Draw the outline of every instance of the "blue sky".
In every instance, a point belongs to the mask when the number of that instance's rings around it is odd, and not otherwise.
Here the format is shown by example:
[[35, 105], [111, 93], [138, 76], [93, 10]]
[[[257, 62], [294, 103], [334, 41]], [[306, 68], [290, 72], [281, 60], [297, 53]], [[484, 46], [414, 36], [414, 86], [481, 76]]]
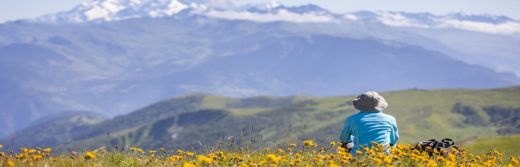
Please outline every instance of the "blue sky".
[[[279, 0], [282, 4], [293, 5], [311, 3], [319, 5], [335, 12], [344, 12], [364, 10], [376, 11], [379, 10], [404, 11], [411, 12], [430, 12], [436, 14], [444, 14], [456, 12], [464, 12], [470, 14], [480, 14], [484, 13], [498, 15], [505, 15], [516, 19], [520, 19], [520, 0]], [[24, 18], [32, 18], [46, 14], [53, 13], [70, 9], [81, 2], [83, 0], [0, 0], [0, 23], [9, 20], [14, 20]], [[272, 0], [249, 0], [244, 2], [269, 2]]]

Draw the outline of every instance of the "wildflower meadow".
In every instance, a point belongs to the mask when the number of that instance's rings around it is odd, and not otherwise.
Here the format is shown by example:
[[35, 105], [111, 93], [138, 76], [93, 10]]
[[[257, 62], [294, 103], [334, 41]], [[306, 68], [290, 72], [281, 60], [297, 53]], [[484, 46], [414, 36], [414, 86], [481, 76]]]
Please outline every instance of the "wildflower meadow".
[[321, 146], [312, 140], [306, 140], [299, 143], [294, 143], [283, 146], [250, 149], [243, 147], [233, 150], [220, 149], [216, 147], [203, 152], [198, 152], [186, 150], [172, 150], [165, 148], [160, 148], [156, 150], [145, 150], [135, 147], [131, 147], [126, 150], [101, 148], [76, 152], [72, 151], [68, 153], [53, 153], [53, 148], [24, 148], [14, 151], [1, 150], [4, 145], [0, 145], [0, 166], [12, 167], [17, 166], [55, 166], [59, 167], [78, 166], [172, 166], [192, 167], [201, 166], [219, 167], [230, 166], [251, 167], [274, 166], [317, 166], [328, 167], [351, 166], [426, 166], [430, 167], [439, 166], [520, 166], [519, 157], [505, 157], [501, 152], [492, 151], [482, 154], [476, 154], [468, 153], [464, 148], [454, 149], [449, 152], [433, 149], [426, 151], [420, 150], [409, 144], [399, 144], [391, 148], [391, 154], [385, 153], [383, 145], [376, 145], [371, 148], [365, 148], [353, 155], [340, 146], [338, 142], [332, 141], [328, 146]]

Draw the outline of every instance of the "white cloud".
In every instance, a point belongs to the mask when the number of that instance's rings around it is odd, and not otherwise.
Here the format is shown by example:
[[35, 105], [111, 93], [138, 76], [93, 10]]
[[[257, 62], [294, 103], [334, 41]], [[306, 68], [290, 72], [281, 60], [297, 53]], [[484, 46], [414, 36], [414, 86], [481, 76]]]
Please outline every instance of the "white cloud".
[[[498, 34], [505, 34], [520, 33], [520, 22], [509, 21], [501, 23], [477, 22], [478, 21], [461, 20], [448, 17], [440, 18], [433, 19], [431, 23], [426, 24], [411, 18], [409, 18], [398, 13], [382, 12], [378, 15], [377, 19], [382, 23], [389, 26], [400, 27], [428, 28], [451, 28], [479, 32]], [[345, 19], [354, 20], [352, 16], [344, 15]]]
[[440, 22], [438, 26], [438, 27], [445, 28], [454, 28], [480, 32], [499, 34], [505, 34], [520, 33], [520, 23], [508, 21], [508, 22], [501, 23], [497, 24], [482, 22], [467, 21], [457, 20], [445, 20], [441, 22]]
[[407, 27], [424, 28], [428, 28], [428, 26], [417, 22], [416, 21], [405, 17], [398, 13], [397, 13], [384, 12], [380, 14], [377, 19], [386, 25], [400, 27]]
[[270, 22], [283, 21], [299, 23], [305, 23], [314, 22], [318, 23], [329, 22], [337, 22], [337, 20], [330, 16], [326, 15], [320, 15], [308, 13], [302, 14], [292, 13], [286, 10], [280, 10], [279, 12], [275, 13], [259, 14], [261, 13], [254, 13], [243, 11], [209, 11], [204, 14], [210, 17], [225, 19], [234, 20], [247, 20], [259, 22]]
[[345, 14], [343, 17], [348, 20], [355, 21], [359, 20], [359, 19], [356, 15], [350, 14]]

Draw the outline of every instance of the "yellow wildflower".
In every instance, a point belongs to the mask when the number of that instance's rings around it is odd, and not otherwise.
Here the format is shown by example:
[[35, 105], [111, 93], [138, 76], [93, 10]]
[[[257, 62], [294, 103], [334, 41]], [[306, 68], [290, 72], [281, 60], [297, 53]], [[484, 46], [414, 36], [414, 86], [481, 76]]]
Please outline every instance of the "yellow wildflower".
[[171, 162], [175, 162], [182, 159], [184, 157], [177, 155], [173, 155], [171, 156], [167, 159]]
[[198, 155], [197, 157], [197, 161], [198, 160], [204, 163], [209, 164], [213, 163], [213, 158], [207, 157], [209, 156], [202, 155]]
[[322, 155], [318, 155], [313, 159], [316, 161], [321, 163], [321, 161], [322, 163], [325, 157]]
[[23, 154], [29, 153], [29, 149], [24, 147], [25, 148], [20, 148], [21, 153], [25, 153]]
[[6, 160], [5, 164], [9, 167], [14, 167], [15, 166], [14, 162], [10, 159]]
[[437, 165], [436, 161], [432, 160], [428, 160], [425, 166], [430, 167], [436, 167]]
[[293, 155], [295, 156], [294, 157], [298, 159], [302, 157], [302, 155], [298, 153], [297, 153]]
[[279, 162], [281, 158], [274, 154], [268, 154], [265, 156], [269, 159], [268, 160], [274, 163], [278, 163]]
[[333, 161], [328, 161], [327, 166], [330, 167], [339, 167], [341, 166], [337, 164]]
[[320, 149], [320, 153], [321, 152], [323, 153], [327, 151], [327, 149], [323, 147], [321, 147]]
[[373, 162], [378, 166], [380, 166], [383, 162], [381, 159], [377, 158], [371, 158], [372, 162]]
[[140, 148], [135, 147], [131, 147], [130, 150], [130, 151], [135, 152], [137, 152], [143, 154], [144, 152], [145, 151]]
[[194, 156], [196, 154], [193, 152], [186, 152], [184, 153], [188, 156]]
[[512, 156], [511, 158], [510, 156], [510, 164], [514, 166], [516, 166], [520, 165], [520, 161], [516, 158]]
[[261, 166], [266, 164], [268, 162], [264, 160], [261, 161], [257, 163], [259, 164], [257, 165]]
[[312, 140], [308, 139], [309, 140], [305, 140], [303, 143], [306, 148], [315, 147], [318, 145]]
[[84, 155], [85, 159], [89, 160], [87, 159], [95, 159], [96, 157], [96, 153], [95, 152], [87, 151], [87, 153], [86, 151]]
[[293, 152], [294, 150], [295, 149], [290, 147], [288, 148], [287, 149], [288, 152]]
[[34, 160], [40, 160], [44, 158], [40, 155], [33, 155], [32, 158]]
[[269, 152], [270, 150], [270, 149], [266, 147], [267, 148], [262, 149], [265, 151], [263, 152]]
[[[462, 149], [457, 154], [449, 153], [445, 155], [436, 155], [430, 156], [429, 153], [415, 148], [411, 145], [398, 145], [392, 148], [392, 154], [384, 154], [384, 148], [380, 145], [375, 145], [370, 148], [367, 147], [359, 150], [359, 156], [352, 155], [344, 148], [339, 145], [338, 142], [331, 142], [333, 146], [337, 147], [335, 154], [332, 151], [334, 147], [316, 147], [317, 144], [311, 140], [305, 140], [300, 148], [305, 149], [297, 149], [296, 144], [287, 146], [287, 148], [268, 147], [260, 148], [266, 150], [266, 152], [259, 151], [253, 153], [241, 150], [233, 151], [219, 149], [211, 151], [205, 154], [198, 154], [194, 152], [179, 150], [167, 156], [166, 152], [156, 157], [153, 155], [158, 153], [154, 149], [147, 152], [151, 156], [142, 156], [146, 154], [130, 154], [122, 152], [122, 155], [135, 160], [140, 164], [152, 162], [157, 165], [168, 166], [181, 166], [185, 167], [202, 166], [241, 166], [246, 167], [269, 166], [325, 166], [330, 167], [362, 165], [373, 166], [423, 166], [427, 167], [444, 166], [448, 167], [457, 166], [487, 166], [520, 166], [520, 162], [518, 157], [511, 157], [508, 162], [502, 161], [504, 154], [497, 151], [491, 151], [485, 154], [471, 154]], [[39, 148], [35, 149], [27, 148], [21, 148], [19, 153], [6, 154], [5, 152], [0, 152], [0, 166], [12, 167], [13, 166], [31, 166], [46, 165], [42, 163], [61, 163], [68, 160], [77, 161], [78, 153], [73, 151], [72, 152], [69, 160], [67, 155], [51, 156], [52, 148]], [[100, 157], [112, 154], [103, 152], [98, 150], [84, 152], [84, 158], [78, 160], [83, 161], [91, 159], [105, 159]], [[141, 148], [133, 147], [129, 149], [133, 152], [140, 152]], [[84, 166], [96, 166], [100, 164], [90, 162]]]
[[392, 164], [393, 162], [393, 158], [391, 156], [387, 156], [383, 158], [384, 163], [388, 165], [388, 164]]
[[183, 167], [196, 167], [198, 166], [194, 164], [189, 162], [184, 162], [182, 166]]
[[23, 153], [19, 154], [16, 154], [15, 158], [19, 159], [23, 159], [27, 157], [27, 154]]

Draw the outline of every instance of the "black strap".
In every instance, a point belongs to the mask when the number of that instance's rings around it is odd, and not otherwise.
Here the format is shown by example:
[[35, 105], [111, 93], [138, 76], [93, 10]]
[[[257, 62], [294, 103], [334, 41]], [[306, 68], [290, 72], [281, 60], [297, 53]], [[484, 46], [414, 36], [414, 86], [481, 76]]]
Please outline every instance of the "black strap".
[[429, 146], [432, 148], [436, 148], [437, 147], [439, 142], [438, 141], [434, 139], [431, 139], [427, 141], [431, 141], [430, 142]]
[[443, 138], [441, 142], [445, 144], [445, 147], [449, 147], [454, 145], [454, 141], [452, 139], [446, 138], [444, 140]]

